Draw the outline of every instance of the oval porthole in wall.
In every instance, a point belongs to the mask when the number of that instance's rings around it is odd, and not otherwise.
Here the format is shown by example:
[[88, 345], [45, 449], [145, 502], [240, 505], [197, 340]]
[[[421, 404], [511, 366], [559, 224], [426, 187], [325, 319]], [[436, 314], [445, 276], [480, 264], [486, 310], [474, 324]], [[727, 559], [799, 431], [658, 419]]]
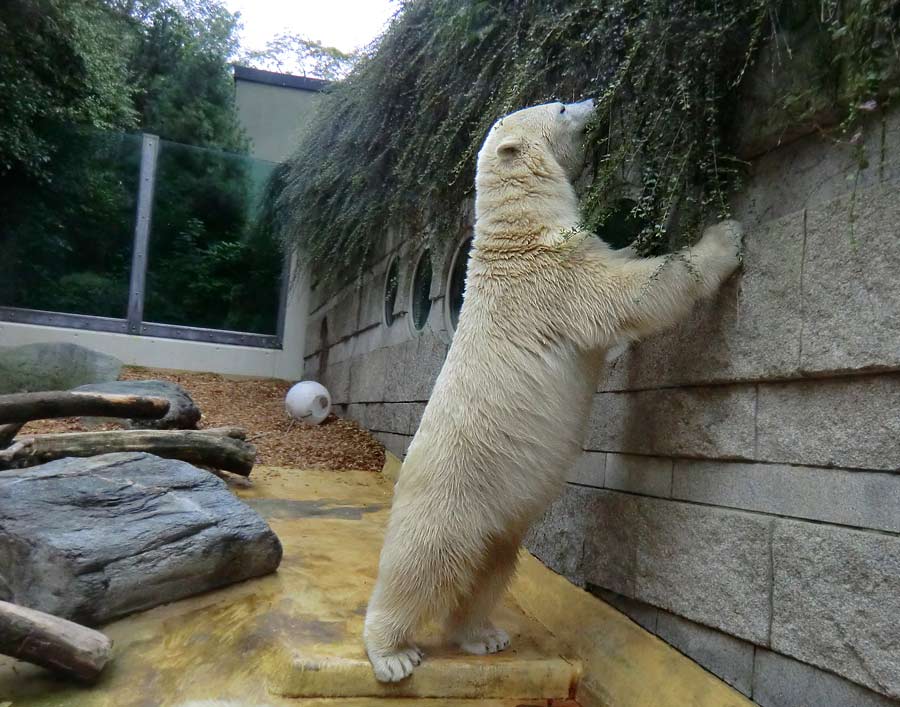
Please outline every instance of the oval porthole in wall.
[[450, 267], [447, 290], [445, 298], [447, 310], [447, 320], [452, 331], [456, 330], [461, 310], [463, 304], [468, 260], [472, 244], [472, 237], [470, 236], [463, 241], [457, 249]]
[[431, 306], [430, 294], [432, 278], [432, 267], [429, 249], [425, 249], [417, 261], [411, 285], [410, 301], [411, 305], [411, 326], [415, 332], [421, 332], [427, 324]]
[[384, 322], [387, 327], [391, 326], [395, 319], [394, 312], [399, 286], [399, 272], [398, 259], [394, 257], [387, 271], [384, 288]]

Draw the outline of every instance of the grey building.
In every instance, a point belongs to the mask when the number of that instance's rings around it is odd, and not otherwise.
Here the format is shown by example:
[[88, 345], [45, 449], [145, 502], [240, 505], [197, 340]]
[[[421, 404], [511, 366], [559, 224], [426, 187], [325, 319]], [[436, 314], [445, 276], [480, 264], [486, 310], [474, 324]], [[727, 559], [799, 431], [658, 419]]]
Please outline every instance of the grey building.
[[283, 162], [292, 152], [297, 143], [298, 136], [315, 107], [319, 94], [330, 82], [319, 79], [289, 75], [236, 65], [233, 69], [234, 73], [236, 107], [239, 118], [251, 140], [251, 153], [253, 157], [275, 163]]

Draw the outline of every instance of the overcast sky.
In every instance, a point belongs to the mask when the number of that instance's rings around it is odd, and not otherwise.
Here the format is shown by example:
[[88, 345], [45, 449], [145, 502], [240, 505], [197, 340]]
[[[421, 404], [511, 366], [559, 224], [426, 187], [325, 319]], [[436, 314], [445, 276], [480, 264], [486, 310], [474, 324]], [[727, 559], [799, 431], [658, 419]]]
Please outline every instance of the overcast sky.
[[388, 20], [398, 8], [397, 0], [225, 0], [225, 4], [230, 11], [240, 13], [244, 28], [241, 34], [243, 49], [262, 49], [268, 40], [285, 31], [319, 41], [328, 46], [334, 46], [346, 52], [364, 47], [382, 32]]

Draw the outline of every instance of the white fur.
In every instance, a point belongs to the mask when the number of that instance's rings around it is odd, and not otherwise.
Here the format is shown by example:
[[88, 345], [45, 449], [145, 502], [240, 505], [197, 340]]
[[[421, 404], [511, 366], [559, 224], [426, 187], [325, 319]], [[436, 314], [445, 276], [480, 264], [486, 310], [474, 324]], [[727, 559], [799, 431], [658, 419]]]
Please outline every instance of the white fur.
[[488, 618], [513, 573], [521, 537], [563, 487], [566, 473], [580, 452], [604, 352], [674, 324], [699, 298], [710, 296], [739, 264], [740, 225], [726, 221], [707, 230], [698, 245], [671, 258], [638, 259], [630, 252], [615, 251], [591, 234], [578, 231], [579, 215], [572, 181], [582, 166], [582, 131], [590, 107], [555, 103], [522, 110], [500, 120], [491, 130], [478, 156], [475, 236], [467, 276], [465, 300], [455, 337], [401, 471], [380, 562], [379, 575], [366, 616], [365, 643], [377, 680], [398, 681], [409, 675], [417, 663], [407, 657], [414, 631], [427, 618], [444, 617], [449, 639], [473, 654], [506, 648], [510, 640]]

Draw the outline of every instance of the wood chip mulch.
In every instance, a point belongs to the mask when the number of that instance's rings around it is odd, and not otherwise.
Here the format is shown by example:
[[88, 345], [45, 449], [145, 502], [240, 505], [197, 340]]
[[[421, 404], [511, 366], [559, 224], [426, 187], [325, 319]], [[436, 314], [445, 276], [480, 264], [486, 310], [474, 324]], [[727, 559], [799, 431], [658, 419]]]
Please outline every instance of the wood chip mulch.
[[[284, 407], [284, 398], [292, 383], [273, 379], [238, 379], [210, 373], [175, 372], [135, 367], [124, 367], [120, 376], [122, 380], [158, 379], [178, 383], [186, 389], [202, 411], [200, 427], [240, 426], [247, 430], [248, 438], [258, 449], [257, 465], [342, 470], [348, 469], [380, 471], [384, 464], [384, 447], [356, 422], [331, 415], [319, 425], [311, 427], [292, 422]], [[117, 428], [115, 424], [85, 426], [78, 417], [29, 422], [20, 434], [93, 430]]]

